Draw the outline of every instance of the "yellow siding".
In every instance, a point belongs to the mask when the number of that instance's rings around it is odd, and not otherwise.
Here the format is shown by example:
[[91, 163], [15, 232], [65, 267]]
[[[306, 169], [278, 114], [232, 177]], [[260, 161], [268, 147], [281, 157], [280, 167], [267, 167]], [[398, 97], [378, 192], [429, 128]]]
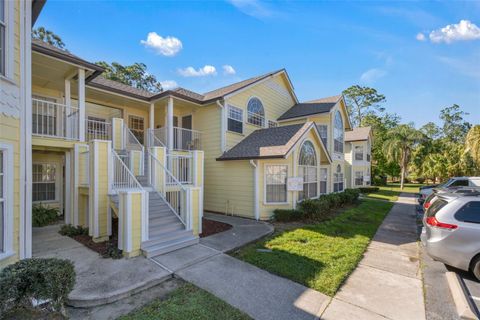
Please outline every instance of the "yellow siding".
[[201, 193], [200, 188], [191, 188], [191, 195], [192, 215], [192, 228], [194, 235], [198, 235], [199, 233], [199, 228], [200, 214], [201, 214], [199, 210], [200, 208], [200, 197]]
[[132, 253], [128, 256], [134, 256], [140, 253], [141, 240], [142, 222], [142, 212], [143, 208], [142, 193], [131, 193], [131, 203], [132, 223], [131, 227], [132, 237]]
[[5, 266], [18, 260], [20, 256], [19, 250], [20, 224], [20, 164], [21, 160], [20, 153], [20, 120], [0, 114], [0, 142], [10, 144], [13, 146], [13, 161], [14, 159], [13, 168], [13, 176], [14, 185], [8, 187], [13, 187], [14, 200], [13, 207], [13, 222], [14, 228], [13, 237], [13, 248], [15, 255], [3, 260], [0, 260], [0, 268]]
[[79, 183], [81, 184], [83, 182], [89, 181], [89, 176], [88, 178], [89, 172], [89, 168], [87, 163], [85, 160], [91, 161], [90, 160], [90, 153], [88, 154], [88, 158], [81, 158], [80, 154], [89, 151], [89, 147], [86, 145], [79, 145], [78, 151], [79, 153], [78, 174]]
[[78, 212], [78, 221], [79, 225], [84, 227], [88, 227], [89, 205], [89, 200], [88, 189], [86, 188], [81, 188], [79, 189]]
[[[246, 90], [234, 95], [226, 100], [226, 104], [232, 105], [243, 110], [244, 124], [243, 134], [240, 134], [227, 131], [227, 136], [226, 141], [227, 149], [231, 148], [252, 132], [262, 127], [260, 127], [247, 123], [247, 105], [250, 98], [255, 97], [260, 99], [264, 107], [266, 123], [269, 119], [275, 121], [285, 112], [294, 105], [294, 101], [291, 95], [287, 93], [289, 89], [286, 84], [283, 75], [277, 75], [271, 79], [254, 86]], [[286, 92], [280, 93], [275, 87], [279, 87]]]
[[[97, 184], [97, 189], [89, 188], [89, 195], [91, 199], [96, 198], [98, 202], [96, 208], [94, 201], [90, 201], [89, 215], [92, 227], [93, 228], [98, 224], [98, 237], [95, 237], [93, 229], [90, 233], [94, 236], [94, 240], [101, 241], [108, 237], [108, 213], [109, 207], [108, 184], [108, 153], [109, 143], [105, 142], [96, 141], [91, 143], [89, 147], [90, 155], [90, 182], [92, 185], [96, 178]], [[97, 210], [98, 214], [97, 220], [95, 220], [95, 210]], [[99, 152], [96, 157], [94, 156], [95, 152]], [[94, 149], [96, 145], [97, 150]], [[98, 162], [94, 163], [96, 159]]]

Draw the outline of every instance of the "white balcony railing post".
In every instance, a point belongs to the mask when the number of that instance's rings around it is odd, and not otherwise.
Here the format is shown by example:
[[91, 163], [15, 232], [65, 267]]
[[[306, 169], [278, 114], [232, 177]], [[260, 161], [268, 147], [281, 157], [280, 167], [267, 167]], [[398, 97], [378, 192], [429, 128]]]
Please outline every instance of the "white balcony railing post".
[[79, 133], [78, 129], [79, 125], [79, 109], [75, 107], [70, 106], [45, 100], [32, 98], [32, 134], [47, 137], [53, 137], [74, 140], [79, 140]]

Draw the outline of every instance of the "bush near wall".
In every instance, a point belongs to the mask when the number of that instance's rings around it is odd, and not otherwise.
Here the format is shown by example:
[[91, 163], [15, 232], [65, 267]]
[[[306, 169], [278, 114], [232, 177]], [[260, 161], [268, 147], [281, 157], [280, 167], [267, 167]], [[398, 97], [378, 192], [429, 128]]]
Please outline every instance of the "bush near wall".
[[381, 189], [378, 187], [361, 187], [357, 189], [362, 193], [366, 193], [366, 194], [374, 192], [377, 192]]
[[293, 209], [278, 209], [274, 210], [274, 220], [281, 222], [287, 222], [305, 220], [323, 221], [329, 217], [332, 211], [345, 205], [354, 203], [358, 199], [360, 192], [358, 189], [347, 189], [343, 191], [345, 192], [322, 195], [316, 199], [306, 199], [299, 203], [299, 208], [295, 210]]
[[64, 304], [75, 283], [75, 272], [73, 263], [68, 260], [62, 260], [54, 258], [42, 259], [35, 258], [22, 260], [3, 269], [0, 273], [0, 314], [4, 314], [13, 309], [30, 309], [34, 308], [33, 301], [44, 302], [41, 308], [47, 308], [53, 311], [63, 311]]
[[41, 204], [35, 205], [32, 208], [32, 226], [35, 227], [41, 227], [49, 225], [57, 221], [59, 216], [59, 212], [58, 208], [54, 208], [52, 207], [46, 206], [40, 203]]

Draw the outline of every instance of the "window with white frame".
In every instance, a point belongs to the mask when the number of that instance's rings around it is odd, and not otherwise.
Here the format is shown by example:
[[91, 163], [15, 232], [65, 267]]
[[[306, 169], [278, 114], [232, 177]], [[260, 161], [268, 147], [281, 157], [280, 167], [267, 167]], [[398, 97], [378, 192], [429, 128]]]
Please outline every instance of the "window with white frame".
[[265, 125], [265, 117], [264, 108], [262, 103], [258, 98], [254, 97], [248, 101], [247, 108], [248, 115], [247, 116], [247, 122], [254, 125], [262, 127], [266, 126]]
[[265, 203], [287, 203], [287, 185], [288, 165], [265, 165]]
[[272, 120], [268, 120], [268, 126], [269, 128], [273, 128], [278, 127], [278, 122]]
[[229, 105], [228, 108], [228, 115], [227, 113], [228, 122], [227, 127], [228, 131], [234, 132], [242, 134], [243, 132], [243, 110], [239, 108]]
[[354, 149], [354, 159], [362, 161], [364, 158], [364, 150], [363, 146], [355, 146]]
[[33, 163], [32, 168], [32, 201], [35, 202], [49, 201], [53, 201], [57, 200], [56, 189], [56, 176], [57, 172], [56, 164], [44, 163]]
[[342, 171], [342, 169], [340, 165], [337, 165], [336, 172], [335, 170], [334, 176], [334, 180], [333, 187], [334, 185], [333, 191], [335, 192], [339, 192], [343, 191], [344, 187], [344, 175]]
[[341, 153], [343, 153], [344, 135], [344, 129], [342, 117], [340, 111], [336, 111], [334, 119], [334, 152]]
[[144, 143], [144, 127], [145, 129], [144, 122], [144, 118], [142, 117], [130, 115], [129, 118], [129, 125], [128, 125], [130, 130], [141, 145]]
[[326, 149], [328, 150], [328, 126], [326, 125], [317, 125], [317, 128], [319, 132], [321, 139]]
[[58, 109], [56, 104], [57, 100], [53, 98], [44, 97], [35, 95], [32, 95], [32, 133], [41, 135], [56, 136], [57, 132], [57, 115]]
[[0, 0], [0, 72], [1, 76], [6, 74], [6, 4], [5, 0]]
[[362, 186], [363, 184], [364, 177], [363, 176], [363, 171], [356, 171], [355, 174], [355, 178], [354, 180], [355, 186]]
[[317, 159], [315, 149], [311, 141], [306, 140], [302, 145], [299, 155], [299, 164], [298, 166], [299, 170], [299, 174], [303, 179], [303, 190], [298, 193], [300, 200], [317, 197], [318, 178], [318, 174]]
[[328, 169], [326, 168], [320, 168], [320, 194], [325, 194], [327, 193], [328, 177]]

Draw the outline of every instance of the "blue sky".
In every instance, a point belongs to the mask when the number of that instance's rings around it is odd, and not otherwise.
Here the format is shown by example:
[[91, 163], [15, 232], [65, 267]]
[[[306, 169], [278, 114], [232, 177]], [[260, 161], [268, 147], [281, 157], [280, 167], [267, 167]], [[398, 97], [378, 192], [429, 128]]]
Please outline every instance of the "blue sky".
[[338, 94], [350, 85], [357, 84], [371, 86], [387, 97], [386, 110], [400, 115], [405, 122], [413, 121], [418, 126], [430, 121], [438, 122], [439, 110], [456, 102], [469, 114], [467, 121], [480, 124], [480, 2], [333, 2], [265, 2], [253, 0], [211, 1], [207, 2], [193, 1], [119, 1], [62, 1], [48, 0], [35, 26], [44, 26], [60, 35], [71, 52], [91, 61], [115, 61], [124, 64], [144, 62], [157, 79], [196, 91], [203, 92], [234, 82], [277, 69], [286, 68], [301, 101]]

